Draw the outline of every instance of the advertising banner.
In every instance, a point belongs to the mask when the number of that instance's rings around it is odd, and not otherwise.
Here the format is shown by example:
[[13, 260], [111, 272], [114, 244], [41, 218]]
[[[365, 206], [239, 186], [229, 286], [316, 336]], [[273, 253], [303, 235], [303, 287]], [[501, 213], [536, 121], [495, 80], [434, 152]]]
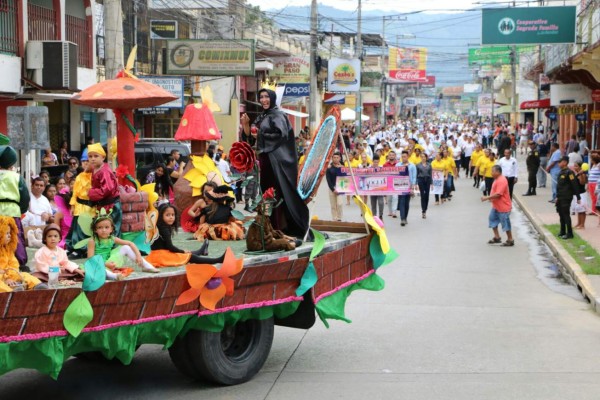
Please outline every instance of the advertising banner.
[[[511, 63], [510, 54], [513, 48], [510, 46], [483, 46], [485, 47], [473, 48], [469, 48], [468, 59], [469, 66], [476, 65], [507, 65]], [[529, 53], [536, 51], [536, 46], [516, 46], [517, 50], [517, 54]], [[515, 62], [519, 64], [519, 57], [516, 57]]]
[[306, 97], [310, 95], [310, 83], [284, 83], [283, 97]]
[[181, 77], [150, 76], [138, 76], [138, 78], [144, 81], [151, 83], [160, 87], [178, 97], [178, 99], [172, 101], [155, 107], [156, 108], [184, 108], [184, 79]]
[[176, 20], [150, 20], [150, 39], [178, 39], [178, 25]]
[[220, 76], [253, 76], [255, 72], [254, 62], [255, 58], [255, 47], [254, 40], [209, 40], [188, 39], [184, 40], [167, 40], [167, 74], [203, 75]]
[[436, 86], [436, 77], [432, 75], [427, 75], [424, 82], [421, 83], [421, 88], [435, 88]]
[[336, 191], [339, 193], [355, 193], [357, 190], [359, 195], [403, 195], [410, 194], [411, 189], [408, 168], [404, 167], [388, 167], [384, 168], [354, 168], [353, 172], [355, 180], [353, 181], [349, 168], [341, 168], [342, 173], [347, 175], [338, 176], [336, 180]]
[[478, 96], [478, 100], [477, 104], [478, 108], [478, 113], [482, 116], [489, 116], [491, 115], [492, 107], [492, 98], [491, 94], [487, 93], [489, 94], [481, 94]]
[[464, 93], [481, 93], [482, 91], [482, 85], [480, 84], [464, 84], [463, 89]]
[[333, 58], [329, 61], [328, 70], [328, 90], [334, 92], [352, 92], [359, 91], [360, 87], [361, 71], [360, 59], [351, 59]]
[[576, 19], [576, 6], [558, 6], [556, 7], [525, 7], [503, 8], [490, 8], [482, 9], [482, 45], [521, 44], [548, 44], [575, 43]]
[[405, 48], [389, 47], [389, 63], [388, 65], [389, 77], [394, 80], [410, 82], [425, 82], [427, 79], [426, 74], [427, 52], [427, 48]]
[[416, 70], [403, 69], [399, 70], [389, 70], [389, 78], [399, 81], [410, 82], [426, 82], [427, 79], [425, 70]]
[[278, 83], [309, 83], [310, 77], [310, 64], [309, 57], [278, 57], [273, 59], [273, 69], [268, 75]]
[[432, 172], [432, 189], [431, 194], [436, 195], [441, 195], [443, 194], [444, 184], [444, 171], [442, 170], [433, 169]]

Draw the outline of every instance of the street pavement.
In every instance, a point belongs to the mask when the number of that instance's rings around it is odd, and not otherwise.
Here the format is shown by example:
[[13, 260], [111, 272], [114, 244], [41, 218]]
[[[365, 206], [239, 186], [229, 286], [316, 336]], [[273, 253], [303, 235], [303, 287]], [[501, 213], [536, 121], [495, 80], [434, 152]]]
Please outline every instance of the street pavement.
[[[141, 346], [131, 366], [125, 367], [117, 364], [95, 363], [73, 359], [67, 362], [57, 382], [34, 371], [14, 371], [0, 378], [1, 399], [43, 398], [68, 399], [209, 399], [213, 400], [380, 399], [408, 399], [412, 400], [457, 399], [595, 399], [600, 398], [600, 318], [574, 289], [547, 275], [552, 260], [543, 256], [547, 252], [522, 214], [517, 209], [512, 216], [517, 245], [507, 248], [486, 244], [492, 235], [486, 224], [490, 203], [480, 203], [481, 192], [471, 186], [472, 181], [461, 179], [456, 182], [458, 190], [451, 202], [440, 206], [431, 205], [427, 220], [421, 219], [418, 197], [413, 200], [407, 226], [401, 228], [398, 219], [384, 218], [390, 241], [400, 256], [393, 264], [381, 268], [378, 272], [387, 282], [383, 292], [354, 291], [347, 304], [346, 315], [354, 321], [350, 324], [334, 321], [328, 330], [319, 322], [308, 331], [277, 327], [272, 352], [263, 370], [251, 382], [233, 387], [214, 387], [192, 381], [176, 372], [167, 353], [156, 346]], [[324, 184], [311, 213], [322, 219], [331, 217]], [[360, 221], [358, 206], [352, 205], [344, 208], [345, 220]], [[522, 179], [515, 189], [521, 193], [526, 190]]]

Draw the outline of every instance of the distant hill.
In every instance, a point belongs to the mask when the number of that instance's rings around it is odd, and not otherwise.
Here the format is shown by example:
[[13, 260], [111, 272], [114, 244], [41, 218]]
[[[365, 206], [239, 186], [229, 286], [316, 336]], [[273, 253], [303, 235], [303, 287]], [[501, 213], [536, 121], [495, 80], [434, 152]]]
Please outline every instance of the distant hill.
[[[416, 13], [403, 15], [406, 21], [390, 20], [391, 15], [399, 15], [393, 10], [388, 11], [363, 11], [362, 16], [362, 33], [382, 34], [382, 17], [386, 15], [386, 39], [389, 45], [393, 46], [397, 44], [396, 34], [414, 34], [416, 39], [398, 39], [399, 46], [419, 47], [427, 47], [429, 55], [427, 69], [429, 75], [436, 75], [438, 86], [455, 86], [471, 81], [472, 75], [467, 64], [468, 45], [479, 44], [481, 35], [481, 15], [479, 11], [448, 14]], [[332, 30], [339, 31], [356, 32], [357, 27], [356, 20], [357, 16], [356, 12], [341, 10], [329, 6], [319, 5], [318, 10], [319, 16], [319, 30], [325, 32]], [[267, 14], [274, 18], [280, 28], [306, 30], [310, 30], [310, 6], [300, 7], [291, 6], [280, 10], [268, 9]], [[380, 49], [366, 49], [375, 54], [380, 54]]]

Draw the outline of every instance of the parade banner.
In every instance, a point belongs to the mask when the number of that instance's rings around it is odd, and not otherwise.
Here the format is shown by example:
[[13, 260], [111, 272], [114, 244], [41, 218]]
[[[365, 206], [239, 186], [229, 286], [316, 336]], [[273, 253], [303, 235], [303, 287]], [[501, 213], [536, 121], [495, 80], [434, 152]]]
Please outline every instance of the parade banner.
[[381, 168], [353, 168], [353, 173], [356, 181], [352, 181], [352, 176], [349, 168], [341, 168], [342, 176], [338, 176], [336, 180], [336, 191], [341, 194], [353, 194], [357, 192], [360, 195], [405, 195], [410, 194], [411, 188], [408, 168], [404, 167], [383, 167]]
[[273, 69], [269, 74], [270, 77], [278, 83], [309, 83], [310, 79], [310, 64], [309, 57], [291, 56], [293, 57], [279, 57], [273, 58]]
[[443, 194], [444, 184], [444, 171], [442, 170], [433, 169], [432, 172], [432, 189], [431, 194], [436, 195], [441, 195]]
[[361, 73], [361, 61], [358, 59], [351, 59], [333, 58], [329, 61], [328, 68], [328, 90], [334, 92], [354, 92], [359, 91], [360, 87]]
[[254, 76], [255, 72], [255, 40], [209, 40], [187, 39], [185, 40], [167, 40], [167, 74], [178, 75], [198, 75], [235, 76], [239, 75]]
[[575, 43], [576, 35], [576, 6], [557, 6], [555, 7], [534, 7], [490, 8], [482, 9], [482, 45], [521, 44], [552, 44]]

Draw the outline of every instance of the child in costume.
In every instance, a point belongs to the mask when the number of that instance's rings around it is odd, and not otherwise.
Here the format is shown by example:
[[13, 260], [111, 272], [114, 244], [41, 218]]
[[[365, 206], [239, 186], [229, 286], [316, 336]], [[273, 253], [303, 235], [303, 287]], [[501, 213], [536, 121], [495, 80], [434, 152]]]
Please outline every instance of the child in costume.
[[21, 215], [25, 213], [28, 209], [30, 200], [30, 195], [25, 180], [16, 172], [9, 169], [17, 162], [17, 153], [11, 146], [3, 145], [0, 148], [0, 215], [13, 218], [18, 230], [15, 234], [18, 238], [17, 247], [15, 251], [15, 255], [21, 268], [26, 271], [30, 270], [26, 266], [28, 260], [25, 243], [25, 238], [21, 222]]
[[[160, 271], [143, 259], [136, 245], [132, 242], [123, 240], [115, 236], [114, 237], [115, 225], [111, 217], [103, 212], [93, 221], [91, 228], [94, 236], [88, 240], [87, 255], [89, 259], [95, 255], [101, 255], [105, 262], [105, 266], [110, 270], [125, 264], [126, 258], [134, 262], [141, 267], [143, 272], [148, 272], [155, 273]], [[107, 278], [109, 276], [107, 270]]]
[[159, 236], [152, 244], [152, 251], [146, 259], [156, 267], [171, 267], [184, 265], [189, 263], [200, 264], [209, 264], [222, 263], [225, 255], [215, 258], [205, 257], [208, 253], [208, 247], [209, 243], [207, 239], [198, 250], [192, 252], [183, 250], [176, 247], [172, 242], [172, 238], [177, 232], [177, 214], [175, 208], [169, 204], [164, 204], [159, 207], [159, 213], [157, 225]]
[[234, 218], [231, 213], [232, 208], [231, 204], [236, 199], [227, 193], [232, 189], [224, 184], [214, 189], [208, 189], [205, 195], [208, 199], [212, 200], [211, 204], [203, 208], [200, 214], [200, 224], [194, 236], [197, 240], [209, 239], [214, 240], [241, 240], [245, 239], [245, 231], [242, 222]]
[[26, 272], [19, 272], [19, 263], [15, 255], [17, 249], [18, 235], [17, 225], [12, 217], [0, 216], [0, 292], [8, 292], [35, 289], [33, 290], [48, 289], [47, 285], [43, 283], [37, 278]]
[[112, 219], [114, 222], [114, 236], [119, 237], [121, 233], [122, 210], [120, 200], [120, 194], [117, 179], [114, 173], [110, 168], [108, 164], [104, 162], [107, 154], [99, 143], [88, 145], [88, 162], [89, 160], [88, 172], [92, 172], [91, 187], [88, 193], [91, 207], [96, 207], [98, 212], [103, 209], [107, 212], [110, 211]]
[[[65, 242], [66, 250], [73, 256], [77, 257], [81, 254], [74, 249], [74, 245], [75, 245], [88, 237], [83, 231], [78, 222], [79, 216], [84, 214], [95, 215], [95, 209], [90, 207], [88, 193], [91, 188], [91, 184], [92, 172], [81, 172], [76, 177], [73, 184], [72, 195], [69, 203], [72, 208], [72, 214], [73, 216], [70, 229], [66, 237]], [[85, 248], [81, 249], [85, 254]]]
[[60, 268], [59, 280], [83, 280], [84, 272], [78, 265], [67, 258], [66, 251], [58, 246], [61, 239], [61, 230], [57, 224], [49, 224], [44, 229], [41, 242], [45, 245], [35, 253], [35, 270], [34, 275], [43, 281], [48, 281], [49, 267], [58, 265]]

